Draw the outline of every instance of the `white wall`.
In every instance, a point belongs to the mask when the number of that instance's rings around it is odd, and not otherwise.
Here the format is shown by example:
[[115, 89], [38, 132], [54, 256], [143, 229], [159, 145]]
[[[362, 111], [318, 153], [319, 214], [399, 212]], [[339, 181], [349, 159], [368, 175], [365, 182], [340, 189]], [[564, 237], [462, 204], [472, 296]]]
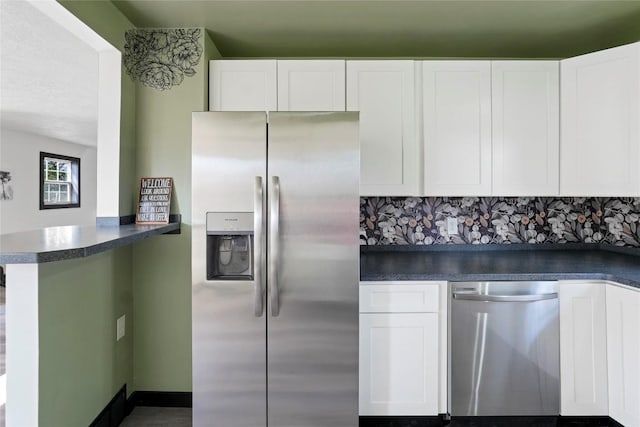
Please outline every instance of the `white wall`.
[[[12, 179], [10, 183], [13, 189], [13, 200], [0, 200], [0, 234], [35, 229], [49, 226], [72, 225], [95, 225], [96, 209], [96, 181], [97, 155], [95, 146], [86, 146], [37, 135], [0, 128], [0, 170], [10, 172]], [[70, 208], [39, 210], [39, 173], [40, 151], [81, 158], [80, 208]], [[117, 169], [113, 180], [118, 181]]]

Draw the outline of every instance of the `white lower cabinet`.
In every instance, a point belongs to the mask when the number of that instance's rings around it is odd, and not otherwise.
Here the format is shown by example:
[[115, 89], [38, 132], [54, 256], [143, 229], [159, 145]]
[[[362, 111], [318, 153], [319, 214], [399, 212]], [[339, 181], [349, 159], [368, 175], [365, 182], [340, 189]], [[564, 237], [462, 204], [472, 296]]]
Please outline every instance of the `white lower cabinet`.
[[606, 285], [607, 337], [608, 374], [609, 380], [609, 416], [625, 426], [640, 426], [640, 290], [626, 288], [612, 284]]
[[568, 281], [560, 283], [559, 290], [560, 334], [561, 416], [608, 416], [606, 331], [605, 286], [604, 282], [579, 282]]
[[[447, 412], [447, 282], [405, 282], [362, 282], [360, 286], [360, 340], [359, 415], [420, 415], [429, 416]], [[640, 290], [609, 281], [559, 281], [560, 351], [560, 416], [609, 416], [626, 427], [640, 427]]]
[[442, 330], [446, 334], [446, 316], [442, 322], [441, 300], [442, 292], [446, 293], [446, 282], [411, 282], [375, 284], [365, 282], [360, 287], [360, 360], [359, 383], [359, 415], [436, 415], [442, 411], [440, 405], [441, 396], [446, 394], [446, 377], [441, 374], [446, 371], [446, 354], [441, 346]]
[[625, 426], [640, 426], [640, 338], [640, 290], [611, 282], [599, 281], [589, 282], [567, 281], [560, 284], [560, 339], [561, 361], [561, 415], [574, 416], [607, 415]]
[[438, 380], [438, 313], [360, 313], [360, 415], [412, 415], [437, 414]]

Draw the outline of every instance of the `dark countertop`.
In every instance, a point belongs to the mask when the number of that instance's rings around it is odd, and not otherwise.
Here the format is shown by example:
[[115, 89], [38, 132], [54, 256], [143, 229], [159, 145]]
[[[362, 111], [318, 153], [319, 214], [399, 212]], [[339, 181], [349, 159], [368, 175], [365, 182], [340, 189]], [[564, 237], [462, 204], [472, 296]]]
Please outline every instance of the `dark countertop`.
[[179, 232], [180, 228], [180, 222], [174, 222], [164, 225], [138, 225], [134, 224], [99, 226], [70, 226], [48, 227], [36, 230], [5, 234], [0, 235], [0, 264], [43, 263], [85, 257], [124, 246], [155, 235]]
[[423, 280], [471, 281], [506, 280], [609, 280], [640, 288], [640, 253], [621, 253], [600, 248], [588, 249], [568, 249], [559, 248], [540, 250], [533, 248], [525, 250], [496, 249], [486, 250], [419, 250], [413, 251], [405, 249], [398, 250], [391, 247], [387, 250], [369, 250], [365, 247], [361, 247], [360, 281]]

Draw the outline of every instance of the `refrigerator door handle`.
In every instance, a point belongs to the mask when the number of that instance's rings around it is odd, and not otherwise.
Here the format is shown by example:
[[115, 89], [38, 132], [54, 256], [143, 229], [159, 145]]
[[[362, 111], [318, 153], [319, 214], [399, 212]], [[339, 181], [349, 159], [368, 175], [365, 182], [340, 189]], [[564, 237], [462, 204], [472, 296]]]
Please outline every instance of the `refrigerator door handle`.
[[264, 276], [263, 269], [263, 243], [264, 235], [263, 204], [264, 200], [262, 178], [261, 176], [256, 176], [254, 186], [254, 260], [254, 280], [255, 284], [254, 313], [255, 317], [261, 317], [263, 313], [263, 280]]
[[279, 225], [280, 191], [279, 176], [272, 176], [272, 186], [270, 189], [270, 217], [269, 240], [269, 246], [268, 250], [269, 256], [269, 281], [271, 289], [270, 299], [271, 305], [271, 315], [276, 318], [279, 314], [279, 294], [277, 269], [279, 260]]

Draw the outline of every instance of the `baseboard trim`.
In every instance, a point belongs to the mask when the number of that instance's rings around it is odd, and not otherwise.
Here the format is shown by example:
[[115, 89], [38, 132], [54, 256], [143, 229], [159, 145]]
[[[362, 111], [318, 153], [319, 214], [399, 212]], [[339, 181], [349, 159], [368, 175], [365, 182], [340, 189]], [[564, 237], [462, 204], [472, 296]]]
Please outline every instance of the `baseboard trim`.
[[540, 427], [625, 427], [609, 416], [542, 416], [538, 417], [490, 416], [455, 416], [450, 418], [444, 414], [437, 416], [359, 416], [359, 427], [529, 427], [533, 426]]
[[137, 406], [168, 407], [173, 407], [192, 408], [192, 392], [177, 392], [155, 391], [134, 391], [128, 400], [128, 405], [131, 409]]
[[128, 413], [127, 408], [126, 387], [126, 383], [123, 386], [93, 421], [88, 427], [115, 427], [119, 426]]
[[611, 427], [625, 427], [612, 418], [608, 416], [559, 416], [557, 426], [562, 427], [604, 427], [602, 426]]
[[437, 416], [359, 416], [359, 427], [440, 427], [446, 425], [444, 414]]

